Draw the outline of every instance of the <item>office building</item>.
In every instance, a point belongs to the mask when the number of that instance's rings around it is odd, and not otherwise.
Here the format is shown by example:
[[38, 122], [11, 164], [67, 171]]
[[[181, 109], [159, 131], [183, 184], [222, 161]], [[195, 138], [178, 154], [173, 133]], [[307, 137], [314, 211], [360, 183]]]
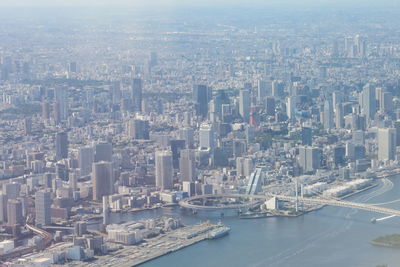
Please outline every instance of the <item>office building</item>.
[[194, 85], [193, 88], [193, 100], [195, 104], [195, 107], [197, 116], [202, 117], [203, 119], [207, 118], [208, 110], [208, 103], [210, 99], [211, 101], [211, 93], [209, 88], [205, 85]]
[[20, 200], [18, 199], [9, 199], [7, 203], [7, 221], [8, 225], [13, 226], [18, 224], [20, 225], [24, 223], [23, 215], [22, 210], [22, 204]]
[[244, 122], [249, 122], [250, 116], [250, 92], [247, 90], [240, 90], [239, 95], [239, 113]]
[[361, 107], [362, 114], [366, 115], [367, 120], [373, 120], [375, 116], [377, 108], [376, 102], [377, 102], [375, 94], [375, 88], [369, 84], [366, 84], [363, 88], [361, 95], [360, 103]]
[[136, 112], [141, 112], [142, 110], [142, 93], [143, 87], [142, 89], [143, 84], [142, 79], [138, 78], [134, 78], [132, 81], [132, 91], [133, 107], [133, 111]]
[[35, 221], [36, 225], [44, 226], [47, 225], [51, 224], [51, 191], [42, 190], [41, 191], [37, 191], [35, 195]]
[[179, 130], [179, 139], [185, 140], [186, 147], [189, 148], [193, 148], [194, 146], [194, 131], [193, 129], [189, 127], [185, 127], [185, 128]]
[[330, 100], [326, 100], [324, 103], [323, 116], [323, 121], [324, 129], [327, 130], [332, 129], [333, 127], [333, 112], [332, 105]]
[[287, 116], [290, 120], [294, 120], [295, 119], [296, 105], [296, 96], [290, 96], [287, 98], [286, 107]]
[[395, 159], [396, 149], [396, 130], [393, 128], [380, 128], [382, 129], [378, 129], [378, 160], [382, 161], [393, 160]]
[[69, 146], [68, 140], [68, 136], [66, 132], [60, 132], [56, 134], [55, 139], [56, 156], [56, 160], [59, 160], [68, 158], [68, 144]]
[[182, 149], [184, 150], [180, 150], [180, 158], [179, 162], [180, 172], [181, 181], [186, 181], [191, 182], [195, 181], [196, 175], [196, 167], [195, 154], [193, 150], [191, 149]]
[[169, 151], [157, 151], [155, 154], [155, 166], [156, 186], [158, 187], [162, 190], [168, 189], [172, 189], [173, 185], [173, 174], [172, 157], [172, 153]]
[[92, 147], [80, 147], [78, 153], [78, 165], [80, 169], [82, 177], [83, 176], [85, 176], [91, 173], [92, 169], [92, 165], [94, 161], [94, 152]]
[[215, 145], [215, 136], [213, 127], [209, 124], [204, 123], [200, 126], [199, 135], [199, 145], [200, 149], [213, 149]]
[[112, 144], [108, 143], [100, 143], [95, 145], [95, 151], [94, 160], [95, 162], [104, 161], [111, 162], [112, 160]]
[[322, 152], [320, 149], [312, 147], [304, 146], [301, 147], [299, 147], [299, 164], [302, 169], [304, 174], [305, 173], [313, 172], [316, 170], [320, 168], [321, 164]]
[[128, 124], [128, 133], [131, 138], [141, 140], [149, 140], [149, 133], [150, 129], [148, 120], [131, 119]]
[[91, 179], [93, 187], [93, 200], [102, 200], [102, 196], [107, 196], [113, 194], [113, 186], [114, 188], [113, 175], [112, 164], [109, 162], [102, 161], [94, 163], [93, 162], [92, 171], [92, 175]]

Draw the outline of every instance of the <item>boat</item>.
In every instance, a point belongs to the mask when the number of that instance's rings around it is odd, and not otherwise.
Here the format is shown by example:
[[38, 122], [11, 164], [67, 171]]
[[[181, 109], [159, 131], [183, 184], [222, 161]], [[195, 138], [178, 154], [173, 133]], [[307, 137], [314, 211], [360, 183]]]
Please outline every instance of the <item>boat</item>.
[[249, 211], [247, 212], [243, 212], [239, 213], [239, 218], [242, 219], [250, 219], [259, 218], [271, 217], [275, 216], [267, 212], [253, 212]]
[[216, 239], [224, 236], [230, 233], [230, 227], [225, 226], [220, 223], [218, 223], [217, 227], [210, 231], [209, 235], [209, 239]]

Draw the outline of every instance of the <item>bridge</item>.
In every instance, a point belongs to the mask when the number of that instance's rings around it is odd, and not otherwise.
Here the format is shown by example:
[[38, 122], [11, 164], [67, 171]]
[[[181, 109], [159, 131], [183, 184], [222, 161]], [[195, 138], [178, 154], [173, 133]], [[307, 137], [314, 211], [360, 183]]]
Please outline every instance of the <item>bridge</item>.
[[[387, 215], [400, 216], [400, 210], [393, 209], [381, 207], [371, 204], [350, 202], [350, 201], [331, 199], [312, 198], [289, 196], [269, 194], [261, 195], [230, 194], [221, 194], [215, 195], [209, 194], [211, 195], [201, 195], [188, 198], [181, 200], [179, 203], [180, 206], [185, 208], [197, 210], [207, 210], [232, 209], [244, 209], [253, 206], [257, 203], [253, 200], [266, 200], [270, 199], [274, 197], [279, 200], [309, 204], [325, 205], [351, 208], [373, 212]], [[232, 204], [225, 205], [211, 206], [200, 205], [192, 202], [199, 201], [204, 203], [209, 199], [217, 199], [220, 198], [239, 198], [252, 199], [248, 203]]]

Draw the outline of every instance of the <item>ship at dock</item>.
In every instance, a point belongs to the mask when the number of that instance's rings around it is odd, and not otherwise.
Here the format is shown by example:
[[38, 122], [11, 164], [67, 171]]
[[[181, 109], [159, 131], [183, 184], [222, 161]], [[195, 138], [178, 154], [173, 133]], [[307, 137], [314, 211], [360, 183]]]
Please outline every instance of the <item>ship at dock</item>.
[[230, 227], [225, 226], [219, 222], [216, 227], [212, 230], [210, 231], [209, 235], [209, 239], [216, 239], [224, 236], [230, 233]]

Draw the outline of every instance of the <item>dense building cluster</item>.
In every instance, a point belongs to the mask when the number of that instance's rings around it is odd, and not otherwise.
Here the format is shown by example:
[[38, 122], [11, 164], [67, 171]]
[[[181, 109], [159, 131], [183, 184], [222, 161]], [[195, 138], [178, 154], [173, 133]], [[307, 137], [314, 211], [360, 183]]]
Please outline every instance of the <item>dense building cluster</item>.
[[[399, 67], [400, 45], [391, 21], [372, 26], [356, 19], [351, 25], [345, 25], [340, 16], [335, 18], [337, 27], [324, 22], [312, 25], [306, 14], [297, 14], [304, 23], [297, 24], [290, 15], [279, 17], [269, 14], [269, 24], [261, 17], [257, 22], [245, 15], [236, 22], [228, 16], [215, 21], [205, 16], [203, 24], [185, 17], [146, 22], [134, 19], [125, 25], [113, 19], [105, 29], [99, 21], [63, 20], [52, 26], [41, 22], [18, 25], [5, 19], [0, 28], [0, 176], [2, 187], [0, 198], [0, 218], [2, 231], [17, 240], [29, 238], [28, 224], [52, 232], [51, 227], [55, 227], [54, 242], [62, 241], [70, 235], [81, 236], [90, 220], [103, 217], [96, 231], [106, 233], [109, 242], [134, 244], [142, 240], [146, 230], [155, 228], [111, 224], [110, 213], [124, 212], [176, 203], [183, 198], [203, 194], [238, 193], [256, 194], [265, 191], [295, 195], [294, 181], [300, 182], [308, 195], [318, 191], [333, 195], [343, 186], [355, 187], [376, 176], [377, 171], [398, 168], [400, 160], [400, 91]], [[104, 251], [103, 242], [96, 239], [96, 232], [91, 232], [92, 237], [77, 238], [67, 252], [73, 260], [81, 260], [85, 254]], [[6, 240], [4, 254], [15, 251], [19, 245], [10, 249]], [[177, 227], [178, 221], [167, 221], [164, 227]], [[75, 232], [62, 231], [62, 227], [77, 227]], [[362, 178], [356, 185], [349, 180]], [[35, 242], [38, 247], [43, 240]]]

